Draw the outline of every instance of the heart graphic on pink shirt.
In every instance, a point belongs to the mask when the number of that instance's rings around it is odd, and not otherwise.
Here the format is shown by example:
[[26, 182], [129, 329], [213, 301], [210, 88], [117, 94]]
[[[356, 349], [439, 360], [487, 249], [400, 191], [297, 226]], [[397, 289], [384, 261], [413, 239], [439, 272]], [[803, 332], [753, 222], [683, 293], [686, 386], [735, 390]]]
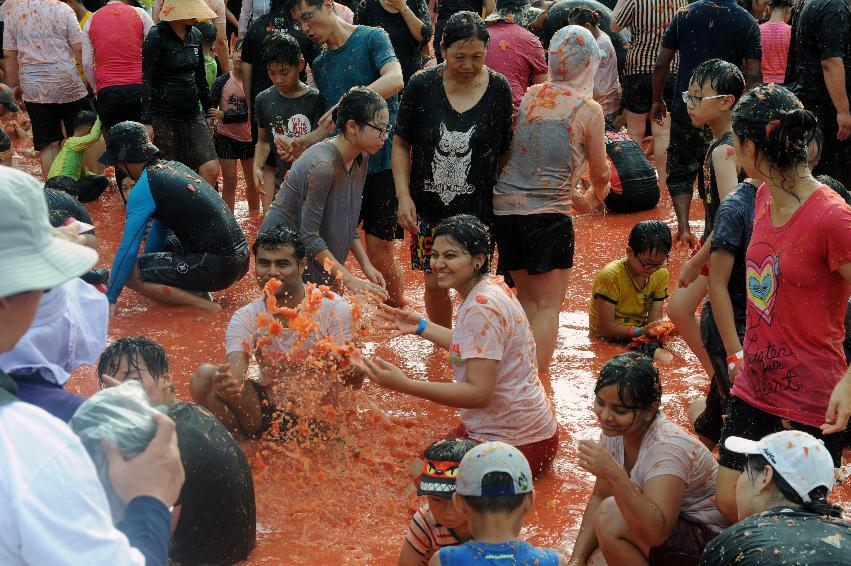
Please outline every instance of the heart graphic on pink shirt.
[[772, 310], [776, 300], [777, 282], [777, 277], [779, 273], [779, 257], [772, 255], [768, 255], [763, 260], [761, 264], [757, 264], [755, 261], [748, 259], [746, 263], [746, 277], [748, 302], [756, 310], [759, 317], [770, 325], [772, 321]]

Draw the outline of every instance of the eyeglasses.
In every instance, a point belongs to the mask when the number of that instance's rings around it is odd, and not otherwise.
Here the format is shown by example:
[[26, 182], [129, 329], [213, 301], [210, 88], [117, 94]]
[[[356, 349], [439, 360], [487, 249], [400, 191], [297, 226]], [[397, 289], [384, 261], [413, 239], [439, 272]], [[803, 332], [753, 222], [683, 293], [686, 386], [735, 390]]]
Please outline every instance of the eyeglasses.
[[648, 262], [636, 257], [637, 260], [643, 269], [650, 271], [654, 271], [662, 268], [667, 265], [668, 261], [668, 256], [660, 263]]
[[688, 91], [682, 91], [682, 97], [683, 101], [687, 104], [694, 102], [695, 106], [699, 106], [704, 100], [708, 100], [722, 98], [729, 96], [724, 94], [719, 95], [707, 96], [698, 96], [690, 95]]
[[379, 137], [385, 137], [385, 136], [389, 138], [392, 130], [392, 126], [388, 125], [387, 127], [382, 128], [371, 123], [367, 122], [366, 125], [372, 128], [378, 132]]
[[316, 9], [309, 12], [302, 13], [301, 18], [293, 20], [294, 25], [298, 30], [302, 31], [302, 26], [307, 23], [311, 21], [318, 13], [319, 9]]

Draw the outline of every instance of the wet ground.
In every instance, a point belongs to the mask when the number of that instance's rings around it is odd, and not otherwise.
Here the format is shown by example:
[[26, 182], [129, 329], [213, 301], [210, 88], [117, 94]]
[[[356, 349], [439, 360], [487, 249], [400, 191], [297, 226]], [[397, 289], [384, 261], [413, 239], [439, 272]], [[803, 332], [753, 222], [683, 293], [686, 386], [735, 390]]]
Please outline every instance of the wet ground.
[[[243, 444], [255, 471], [258, 530], [258, 545], [251, 558], [251, 564], [394, 564], [411, 515], [420, 503], [403, 468], [433, 440], [442, 437], [459, 423], [458, 411], [386, 391], [367, 383], [363, 390], [390, 418], [384, 419], [362, 409], [351, 415], [351, 434], [348, 440], [308, 450], [286, 450], [267, 442], [256, 441]], [[551, 370], [542, 378], [555, 408], [561, 428], [560, 451], [552, 469], [536, 482], [537, 504], [526, 520], [521, 536], [536, 545], [572, 547], [594, 478], [577, 467], [574, 447], [578, 440], [600, 436], [591, 412], [593, 383], [601, 365], [623, 349], [589, 337], [587, 311], [591, 282], [596, 271], [608, 262], [623, 255], [629, 230], [638, 220], [659, 219], [673, 224], [674, 216], [666, 194], [656, 210], [633, 215], [591, 214], [575, 218], [576, 246], [575, 266], [560, 320], [559, 340]], [[260, 294], [252, 277], [248, 276], [214, 298], [224, 309], [214, 316], [186, 308], [173, 308], [156, 304], [125, 289], [119, 302], [120, 312], [110, 328], [110, 338], [139, 334], [158, 340], [168, 351], [178, 396], [188, 401], [188, 377], [201, 362], [224, 362], [224, 330], [232, 313]], [[366, 354], [383, 356], [419, 379], [450, 380], [452, 376], [447, 356], [416, 336], [391, 340], [377, 334], [366, 347]], [[675, 356], [673, 365], [663, 368], [663, 410], [675, 421], [686, 426], [685, 412], [690, 399], [704, 391], [707, 379], [681, 339], [675, 338], [669, 345]], [[89, 206], [100, 238], [100, 266], [109, 266], [116, 250], [124, 222], [122, 201], [114, 190], [109, 190], [99, 201]], [[396, 248], [400, 264], [405, 266], [406, 296], [413, 307], [423, 313], [421, 276], [409, 270], [408, 244], [399, 241]], [[76, 371], [68, 387], [89, 396], [98, 388], [93, 368], [89, 367]], [[244, 201], [237, 205], [236, 216], [251, 242], [261, 221], [258, 215], [248, 215]], [[674, 250], [669, 267], [673, 283], [687, 252]], [[15, 165], [36, 174], [35, 160], [22, 158], [16, 141]], [[851, 492], [847, 482], [836, 491], [838, 500], [849, 508]], [[692, 218], [694, 230], [702, 230], [702, 211], [695, 205]]]

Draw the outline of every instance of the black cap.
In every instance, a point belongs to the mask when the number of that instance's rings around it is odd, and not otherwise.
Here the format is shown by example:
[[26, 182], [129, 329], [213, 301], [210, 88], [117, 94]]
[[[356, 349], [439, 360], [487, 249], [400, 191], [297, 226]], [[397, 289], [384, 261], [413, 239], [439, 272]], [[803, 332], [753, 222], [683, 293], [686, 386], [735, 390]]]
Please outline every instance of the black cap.
[[4, 84], [0, 84], [0, 104], [4, 105], [9, 111], [14, 112], [19, 112], [20, 108], [16, 102], [11, 88]]
[[113, 126], [108, 133], [108, 141], [106, 151], [99, 157], [99, 162], [105, 165], [115, 165], [120, 162], [135, 163], [145, 163], [159, 153], [159, 149], [148, 140], [147, 133], [145, 126], [137, 122], [129, 121], [124, 121]]

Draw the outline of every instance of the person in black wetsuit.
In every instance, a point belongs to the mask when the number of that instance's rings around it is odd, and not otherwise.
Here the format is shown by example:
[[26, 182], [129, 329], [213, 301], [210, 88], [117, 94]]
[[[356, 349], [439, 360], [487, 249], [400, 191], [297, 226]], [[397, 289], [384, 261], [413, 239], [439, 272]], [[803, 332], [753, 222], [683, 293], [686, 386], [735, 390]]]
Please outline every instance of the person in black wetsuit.
[[[111, 315], [115, 312], [117, 298], [125, 285], [143, 295], [168, 304], [197, 306], [207, 311], [217, 311], [221, 308], [209, 298], [208, 292], [227, 288], [243, 276], [249, 267], [248, 248], [244, 234], [219, 194], [196, 173], [181, 163], [156, 159], [159, 149], [148, 140], [144, 125], [134, 122], [122, 122], [110, 128], [107, 149], [100, 159], [101, 164], [111, 165], [129, 176], [135, 183], [127, 198], [125, 230], [113, 264], [108, 293]], [[144, 253], [139, 257], [138, 251], [149, 219], [153, 219], [146, 240]], [[170, 230], [176, 239], [168, 238]]]

